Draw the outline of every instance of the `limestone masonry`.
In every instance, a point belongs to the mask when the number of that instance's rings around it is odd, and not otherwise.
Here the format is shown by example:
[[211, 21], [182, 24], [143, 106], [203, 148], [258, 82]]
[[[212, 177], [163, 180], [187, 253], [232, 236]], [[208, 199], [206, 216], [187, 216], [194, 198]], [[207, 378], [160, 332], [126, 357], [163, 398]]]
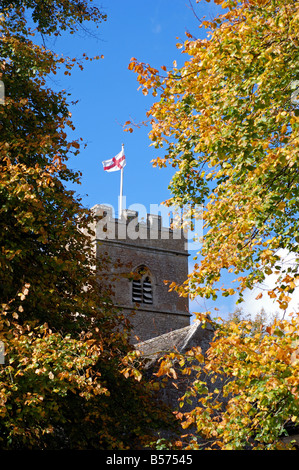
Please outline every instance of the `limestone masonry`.
[[[161, 216], [148, 214], [145, 222], [138, 220], [138, 212], [130, 210], [123, 210], [121, 218], [113, 218], [112, 207], [103, 205], [95, 205], [92, 209], [98, 219], [95, 229], [96, 253], [99, 257], [101, 253], [110, 258], [112, 265], [112, 271], [121, 273], [114, 286], [115, 292], [115, 304], [123, 309], [124, 313], [130, 316], [130, 320], [133, 326], [133, 342], [144, 341], [180, 328], [184, 328], [190, 324], [190, 317], [188, 299], [181, 297], [175, 292], [169, 292], [169, 288], [163, 281], [169, 281], [181, 284], [188, 278], [188, 252], [186, 246], [186, 240], [181, 230], [174, 230], [162, 226]], [[118, 268], [114, 267], [119, 262], [122, 267]], [[136, 274], [132, 276], [127, 276], [131, 272]]]

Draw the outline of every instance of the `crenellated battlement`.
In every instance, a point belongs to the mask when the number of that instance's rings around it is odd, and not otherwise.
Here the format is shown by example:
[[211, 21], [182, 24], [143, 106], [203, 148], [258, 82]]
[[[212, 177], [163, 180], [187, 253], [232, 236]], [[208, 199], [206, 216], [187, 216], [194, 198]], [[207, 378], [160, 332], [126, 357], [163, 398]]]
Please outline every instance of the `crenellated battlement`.
[[[140, 205], [140, 211], [128, 209], [123, 210], [120, 218], [114, 216], [113, 206], [98, 204], [92, 208], [96, 220], [93, 229], [95, 233], [95, 246], [96, 256], [111, 260], [111, 271], [115, 277], [114, 294], [115, 305], [123, 309], [124, 314], [130, 319], [133, 328], [132, 333], [132, 338], [144, 340], [163, 334], [169, 331], [187, 326], [190, 322], [190, 315], [188, 305], [188, 299], [182, 296], [178, 296], [176, 292], [170, 292], [167, 281], [182, 284], [188, 277], [188, 242], [182, 230], [171, 229], [171, 220], [168, 216], [169, 227], [163, 225], [163, 216], [145, 212], [145, 208]], [[132, 273], [136, 273], [136, 280]]]
[[97, 240], [114, 240], [118, 241], [125, 240], [128, 242], [136, 243], [141, 242], [154, 246], [161, 245], [161, 240], [164, 247], [166, 243], [169, 249], [184, 251], [187, 249], [187, 241], [183, 230], [172, 228], [173, 220], [170, 218], [170, 227], [163, 226], [163, 220], [161, 215], [151, 214], [146, 214], [146, 220], [140, 219], [138, 211], [128, 209], [124, 209], [120, 218], [114, 217], [113, 208], [107, 205], [97, 204], [92, 209], [97, 218], [95, 229]]

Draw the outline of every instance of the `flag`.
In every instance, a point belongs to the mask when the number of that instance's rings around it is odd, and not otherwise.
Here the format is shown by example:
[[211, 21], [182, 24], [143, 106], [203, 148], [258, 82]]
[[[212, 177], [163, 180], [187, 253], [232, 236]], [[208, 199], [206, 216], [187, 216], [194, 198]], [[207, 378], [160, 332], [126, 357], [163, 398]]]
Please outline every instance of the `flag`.
[[122, 148], [121, 152], [119, 152], [116, 156], [111, 159], [103, 161], [102, 163], [105, 171], [111, 172], [123, 169], [126, 164], [125, 156], [124, 152], [124, 148]]

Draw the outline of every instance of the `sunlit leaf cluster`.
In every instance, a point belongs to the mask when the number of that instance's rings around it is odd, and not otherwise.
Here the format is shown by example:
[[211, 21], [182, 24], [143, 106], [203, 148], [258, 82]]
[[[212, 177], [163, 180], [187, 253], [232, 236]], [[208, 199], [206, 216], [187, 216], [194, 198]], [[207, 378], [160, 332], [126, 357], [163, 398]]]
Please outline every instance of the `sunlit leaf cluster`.
[[[168, 202], [181, 206], [185, 204], [204, 204], [205, 233], [200, 259], [188, 281], [179, 291], [214, 298], [220, 293], [215, 285], [225, 269], [235, 273], [240, 293], [245, 289], [264, 279], [265, 273], [279, 272], [279, 249], [296, 252], [299, 238], [298, 213], [298, 104], [292, 100], [292, 86], [298, 79], [298, 3], [290, 0], [266, 1], [257, 0], [248, 2], [216, 1], [227, 11], [213, 21], [203, 21], [199, 26], [206, 29], [207, 40], [190, 37], [178, 46], [186, 59], [182, 67], [175, 66], [165, 73], [139, 62], [134, 57], [128, 67], [137, 73], [141, 88], [147, 92], [151, 89], [159, 98], [147, 113], [151, 123], [150, 139], [155, 147], [164, 148], [165, 154], [154, 161], [157, 166], [172, 165], [176, 170], [170, 185], [173, 198]], [[288, 275], [288, 282], [281, 282], [272, 294], [284, 309], [298, 277], [297, 264]], [[237, 289], [224, 289], [224, 295], [234, 294]], [[244, 271], [250, 274], [241, 277]]]
[[[128, 69], [136, 72], [143, 94], [151, 91], [156, 99], [147, 114], [151, 129], [149, 135], [153, 146], [161, 150], [153, 163], [160, 168], [170, 165], [175, 169], [169, 187], [173, 197], [167, 203], [182, 207], [186, 204], [203, 208], [204, 230], [201, 248], [196, 258], [194, 268], [183, 285], [169, 285], [181, 295], [198, 296], [215, 300], [221, 296], [236, 295], [241, 303], [245, 289], [252, 289], [273, 273], [277, 283], [267, 293], [282, 310], [286, 311], [298, 282], [299, 202], [299, 182], [298, 163], [299, 123], [298, 100], [294, 99], [299, 76], [299, 15], [298, 2], [291, 0], [215, 0], [216, 4], [223, 7], [223, 13], [211, 21], [204, 19], [199, 23], [204, 39], [198, 39], [188, 33], [186, 41], [176, 46], [182, 51], [183, 66], [161, 67], [161, 71], [132, 58]], [[187, 449], [271, 449], [292, 448], [292, 444], [285, 445], [283, 438], [290, 423], [298, 426], [299, 407], [298, 354], [299, 315], [295, 312], [284, 320], [258, 325], [250, 320], [214, 323], [215, 337], [204, 359], [192, 350], [186, 355], [170, 355], [161, 362], [159, 375], [174, 378], [179, 373], [192, 375], [192, 384], [181, 400], [193, 409], [177, 413], [184, 429], [194, 434], [184, 434], [180, 445]], [[224, 273], [230, 273], [235, 283], [235, 289], [223, 281]], [[285, 267], [283, 260], [287, 253], [293, 254], [293, 262]], [[206, 319], [206, 313], [197, 313], [198, 319]], [[127, 130], [133, 131], [131, 124], [126, 122]], [[265, 295], [262, 291], [257, 297]]]
[[5, 103], [0, 106], [0, 340], [5, 352], [4, 364], [0, 364], [0, 449], [124, 449], [139, 447], [153, 437], [153, 432], [169, 419], [170, 414], [152, 406], [152, 390], [141, 380], [141, 373], [136, 370], [132, 377], [124, 372], [125, 357], [133, 347], [128, 343], [129, 325], [122, 312], [113, 305], [113, 292], [106, 274], [112, 270], [108, 259], [95, 260], [95, 251], [91, 236], [94, 219], [90, 211], [82, 206], [80, 198], [68, 187], [80, 182], [80, 173], [68, 168], [68, 157], [79, 155], [82, 139], [72, 139], [75, 130], [69, 109], [69, 94], [51, 89], [49, 77], [63, 73], [68, 77], [76, 64], [82, 69], [82, 62], [90, 59], [85, 53], [81, 59], [63, 57], [46, 47], [48, 36], [76, 32], [87, 20], [98, 24], [107, 17], [89, 1], [0, 1], [0, 79], [5, 87]]

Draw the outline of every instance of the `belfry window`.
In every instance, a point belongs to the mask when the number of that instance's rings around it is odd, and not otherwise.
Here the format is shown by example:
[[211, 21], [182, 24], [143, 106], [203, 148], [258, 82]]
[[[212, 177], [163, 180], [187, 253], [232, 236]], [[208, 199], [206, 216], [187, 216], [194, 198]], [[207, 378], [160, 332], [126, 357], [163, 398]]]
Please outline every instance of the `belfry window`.
[[133, 302], [147, 304], [153, 304], [152, 284], [150, 274], [148, 269], [144, 267], [140, 267], [137, 271], [138, 277], [133, 280], [132, 291], [132, 298]]

